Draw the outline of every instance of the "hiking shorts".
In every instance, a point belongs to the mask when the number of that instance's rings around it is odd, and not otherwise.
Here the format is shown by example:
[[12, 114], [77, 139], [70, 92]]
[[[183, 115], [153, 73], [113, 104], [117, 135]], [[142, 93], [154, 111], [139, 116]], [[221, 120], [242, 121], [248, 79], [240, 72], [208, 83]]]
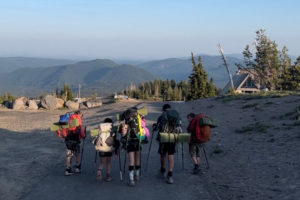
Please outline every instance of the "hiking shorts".
[[67, 156], [74, 156], [72, 155], [78, 156], [80, 153], [80, 141], [69, 140], [65, 140], [65, 142], [67, 149]]
[[136, 152], [141, 150], [141, 148], [142, 150], [141, 145], [138, 140], [133, 140], [135, 141], [129, 141], [127, 145], [126, 149], [128, 153], [131, 152]]
[[99, 152], [99, 156], [102, 157], [112, 157], [112, 154], [114, 153], [110, 152]]
[[200, 157], [200, 152], [203, 147], [204, 147], [205, 143], [190, 143], [189, 146], [189, 150], [191, 157]]
[[160, 143], [159, 146], [158, 153], [162, 155], [164, 155], [168, 153], [168, 155], [174, 155], [175, 153], [175, 151], [176, 143]]

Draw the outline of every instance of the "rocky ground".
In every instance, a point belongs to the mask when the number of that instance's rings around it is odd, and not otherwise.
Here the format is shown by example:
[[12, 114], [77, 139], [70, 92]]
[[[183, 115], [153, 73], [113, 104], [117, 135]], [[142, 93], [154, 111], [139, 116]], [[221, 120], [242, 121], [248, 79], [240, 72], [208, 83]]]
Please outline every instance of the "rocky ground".
[[[124, 194], [133, 199], [164, 199], [168, 198], [177, 199], [250, 199], [298, 199], [300, 195], [300, 161], [299, 157], [300, 149], [300, 132], [296, 109], [300, 104], [300, 96], [293, 96], [277, 97], [264, 98], [255, 97], [233, 98], [229, 97], [206, 99], [189, 102], [168, 102], [180, 112], [186, 129], [187, 124], [186, 115], [191, 112], [199, 113], [203, 112], [219, 121], [219, 127], [212, 129], [212, 138], [206, 147], [210, 168], [207, 169], [202, 155], [202, 175], [196, 176], [191, 174], [192, 164], [188, 154], [187, 144], [184, 145], [185, 169], [182, 170], [181, 152], [176, 156], [175, 183], [171, 186], [156, 177], [159, 166], [159, 158], [156, 154], [158, 144], [154, 143], [147, 172], [143, 171], [143, 177], [140, 183], [134, 188], [128, 188], [127, 183], [127, 175], [124, 183], [119, 181], [118, 160], [113, 161], [113, 182], [100, 184], [95, 180], [96, 166], [93, 159], [94, 151], [89, 138], [86, 139], [82, 174], [74, 177], [63, 177], [65, 157], [64, 152], [64, 142], [49, 130], [50, 125], [57, 120], [59, 115], [66, 111], [24, 111], [0, 110], [0, 164], [0, 199], [66, 199], [66, 194], [71, 194], [72, 199], [93, 198], [98, 197], [104, 199], [124, 199]], [[124, 101], [114, 104], [108, 104], [101, 107], [84, 110], [84, 121], [89, 129], [94, 128], [106, 117], [111, 117], [131, 106], [141, 103], [149, 108], [149, 113], [147, 117], [149, 129], [159, 115], [163, 102], [131, 102]], [[144, 167], [149, 145], [144, 145], [143, 150], [143, 163]]]

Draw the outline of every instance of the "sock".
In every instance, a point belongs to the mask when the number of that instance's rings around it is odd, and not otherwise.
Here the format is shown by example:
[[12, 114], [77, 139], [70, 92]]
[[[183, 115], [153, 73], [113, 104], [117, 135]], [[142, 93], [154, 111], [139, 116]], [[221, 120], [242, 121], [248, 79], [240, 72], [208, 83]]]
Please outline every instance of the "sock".
[[172, 176], [172, 172], [170, 170], [168, 173], [168, 177]]
[[196, 169], [200, 167], [199, 166], [198, 164], [195, 164], [195, 167]]
[[137, 170], [141, 169], [140, 168], [140, 166], [136, 165], [135, 168]]
[[160, 170], [163, 174], [166, 170], [165, 168], [161, 168]]
[[129, 171], [133, 171], [134, 170], [134, 166], [129, 166]]

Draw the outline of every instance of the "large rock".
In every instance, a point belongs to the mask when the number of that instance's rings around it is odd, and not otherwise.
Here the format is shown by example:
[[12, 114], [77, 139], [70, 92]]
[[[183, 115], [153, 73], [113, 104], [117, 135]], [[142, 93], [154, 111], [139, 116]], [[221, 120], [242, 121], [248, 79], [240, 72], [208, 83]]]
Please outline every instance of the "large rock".
[[87, 101], [86, 104], [87, 107], [90, 108], [101, 106], [102, 106], [102, 101], [98, 100], [93, 100], [95, 101]]
[[25, 97], [19, 97], [21, 98], [17, 98], [13, 103], [12, 109], [15, 110], [22, 110], [26, 108], [26, 104], [28, 99]]
[[67, 101], [65, 104], [65, 105], [68, 109], [77, 110], [79, 109], [79, 103], [71, 101]]
[[79, 104], [79, 108], [80, 110], [83, 109], [87, 109], [86, 103], [84, 102]]
[[28, 103], [28, 109], [31, 110], [38, 110], [38, 105], [36, 101], [34, 100], [29, 100]]
[[57, 108], [60, 108], [64, 107], [64, 100], [59, 98], [56, 98], [57, 102]]
[[44, 97], [41, 101], [41, 106], [46, 109], [51, 110], [53, 110], [57, 108], [57, 102], [56, 97], [55, 97], [51, 95], [48, 95]]

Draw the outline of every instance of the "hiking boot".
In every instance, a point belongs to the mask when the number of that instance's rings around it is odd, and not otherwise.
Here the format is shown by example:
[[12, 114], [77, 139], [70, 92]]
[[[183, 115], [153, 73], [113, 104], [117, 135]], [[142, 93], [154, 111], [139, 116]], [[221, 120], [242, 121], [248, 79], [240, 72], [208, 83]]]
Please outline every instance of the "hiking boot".
[[74, 173], [71, 168], [72, 167], [67, 167], [65, 170], [65, 176], [73, 175]]
[[139, 179], [140, 181], [140, 170], [137, 170], [135, 171], [134, 180], [138, 181]]
[[134, 175], [134, 170], [130, 171], [129, 172], [129, 186], [135, 186]]
[[199, 167], [199, 165], [195, 165], [193, 170], [193, 174], [197, 175], [197, 173], [198, 175], [201, 170]]
[[174, 182], [174, 178], [173, 180], [172, 176], [168, 176], [167, 179], [167, 183], [169, 184], [173, 184]]
[[102, 180], [102, 170], [100, 169], [98, 169], [97, 174], [97, 179], [100, 183]]
[[81, 173], [81, 164], [77, 165], [75, 167], [75, 173]]
[[112, 176], [109, 174], [107, 174], [105, 181], [108, 182], [112, 181]]

